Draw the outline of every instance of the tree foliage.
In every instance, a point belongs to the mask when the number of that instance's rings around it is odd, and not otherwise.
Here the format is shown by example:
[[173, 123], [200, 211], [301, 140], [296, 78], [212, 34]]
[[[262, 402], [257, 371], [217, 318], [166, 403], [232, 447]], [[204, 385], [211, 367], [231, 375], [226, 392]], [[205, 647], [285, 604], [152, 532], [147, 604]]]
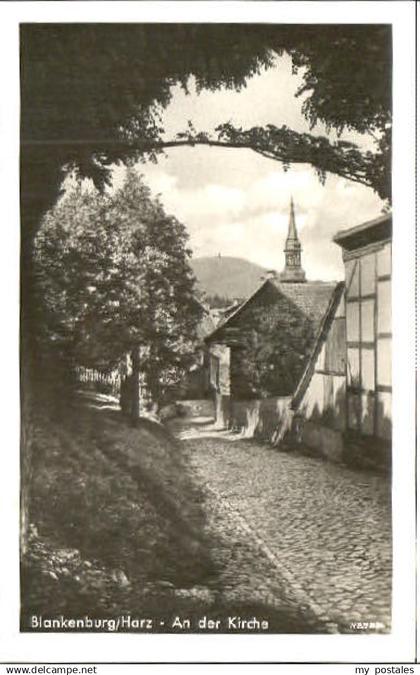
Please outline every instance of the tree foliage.
[[[163, 149], [163, 131], [159, 113], [171, 100], [173, 85], [179, 84], [188, 92], [189, 77], [193, 75], [197, 89], [241, 88], [249, 77], [272, 64], [275, 56], [287, 53], [291, 56], [294, 70], [302, 76], [303, 84], [295, 94], [302, 97], [303, 111], [312, 126], [319, 121], [340, 132], [345, 129], [378, 134], [377, 151], [374, 156], [357, 154], [356, 150], [322, 141], [310, 135], [301, 136], [284, 127], [243, 130], [226, 126], [228, 121], [221, 120], [222, 140], [243, 144], [259, 152], [263, 151], [287, 164], [296, 161], [296, 154], [322, 171], [334, 171], [370, 185], [382, 196], [389, 196], [389, 152], [391, 109], [391, 34], [388, 25], [321, 25], [161, 24], [29, 24], [21, 26], [22, 174], [22, 212], [25, 228], [35, 227], [41, 215], [56, 199], [65, 167], [75, 167], [80, 175], [92, 178], [99, 188], [109, 179], [109, 168], [112, 163], [144, 155], [153, 157]], [[362, 167], [353, 168], [360, 160]]]
[[130, 170], [122, 187], [113, 194], [100, 195], [97, 191], [88, 191], [79, 185], [61, 200], [46, 216], [36, 240], [36, 260], [38, 304], [43, 314], [40, 323], [43, 348], [52, 349], [66, 362], [109, 370], [117, 365], [123, 355], [139, 345], [148, 356], [141, 368], [155, 388], [178, 377], [194, 352], [196, 329], [201, 309], [194, 296], [194, 278], [190, 268], [186, 229], [178, 220], [166, 214], [160, 202], [154, 199], [135, 171]]
[[240, 30], [232, 42], [232, 28], [187, 25], [113, 24], [30, 24], [21, 26], [21, 77], [22, 203], [27, 220], [35, 220], [55, 202], [65, 167], [74, 167], [82, 176], [92, 178], [97, 187], [102, 187], [109, 177], [110, 164], [138, 155], [138, 150], [126, 143], [134, 139], [147, 139], [152, 143], [159, 141], [163, 132], [160, 122], [160, 112], [171, 100], [173, 84], [181, 84], [186, 90], [189, 76], [194, 75], [198, 88], [240, 87], [248, 76], [270, 61], [267, 50]]
[[309, 319], [303, 320], [302, 315], [289, 305], [287, 312], [273, 312], [269, 306], [256, 307], [248, 310], [241, 326], [241, 346], [232, 349], [231, 362], [231, 385], [234, 398], [245, 399], [264, 398], [272, 396], [288, 396], [294, 391], [312, 349], [315, 328]]

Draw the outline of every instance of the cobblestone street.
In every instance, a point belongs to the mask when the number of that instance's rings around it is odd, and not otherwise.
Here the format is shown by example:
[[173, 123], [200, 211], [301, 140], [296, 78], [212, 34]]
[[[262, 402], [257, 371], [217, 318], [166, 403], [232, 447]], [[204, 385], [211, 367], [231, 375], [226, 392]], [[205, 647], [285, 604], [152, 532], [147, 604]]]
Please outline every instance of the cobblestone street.
[[389, 477], [371, 472], [356, 470], [292, 452], [286, 453], [228, 433], [214, 430], [210, 425], [192, 426], [184, 422], [175, 432], [183, 442], [198, 480], [206, 486], [208, 526], [227, 546], [214, 552], [214, 556], [224, 556], [223, 594], [232, 600], [238, 599], [264, 603], [287, 610], [291, 618], [305, 617], [308, 631], [335, 632], [387, 632], [390, 628], [392, 560], [391, 555], [391, 493]]

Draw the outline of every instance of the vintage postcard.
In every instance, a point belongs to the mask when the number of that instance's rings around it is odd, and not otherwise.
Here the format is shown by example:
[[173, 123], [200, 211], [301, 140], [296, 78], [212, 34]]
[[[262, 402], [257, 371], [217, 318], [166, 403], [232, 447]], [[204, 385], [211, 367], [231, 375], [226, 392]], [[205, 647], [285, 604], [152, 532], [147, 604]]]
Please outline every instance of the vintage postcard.
[[[6, 226], [20, 231], [20, 359], [19, 562], [15, 556], [17, 624], [9, 628], [26, 651], [3, 660], [54, 661], [62, 644], [61, 661], [359, 661], [415, 658], [414, 585], [414, 382], [408, 366], [414, 345], [413, 154], [409, 149], [403, 176], [396, 169], [412, 139], [396, 91], [410, 99], [414, 4], [406, 3], [315, 3], [242, 3], [121, 3], [83, 3], [28, 3], [27, 11], [3, 13], [16, 26], [14, 63], [18, 64], [20, 217]], [[110, 656], [109, 635], [121, 646]], [[210, 13], [200, 21], [200, 5]]]

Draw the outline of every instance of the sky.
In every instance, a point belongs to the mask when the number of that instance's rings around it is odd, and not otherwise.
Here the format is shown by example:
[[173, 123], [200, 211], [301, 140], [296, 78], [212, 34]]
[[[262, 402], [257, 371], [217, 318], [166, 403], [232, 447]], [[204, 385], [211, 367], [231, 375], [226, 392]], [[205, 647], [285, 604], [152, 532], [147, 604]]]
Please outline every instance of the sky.
[[[269, 269], [281, 270], [284, 265], [284, 244], [288, 225], [290, 197], [294, 199], [297, 226], [302, 244], [302, 262], [308, 278], [330, 280], [343, 278], [341, 251], [331, 239], [338, 230], [356, 225], [379, 215], [383, 204], [371, 189], [329, 174], [323, 187], [310, 165], [294, 165], [285, 173], [280, 163], [263, 157], [248, 149], [207, 148], [202, 146], [193, 148], [172, 148], [154, 164], [149, 161], [137, 167], [154, 194], [159, 194], [166, 210], [184, 223], [189, 233], [194, 257], [221, 255], [241, 257]], [[247, 87], [239, 92], [229, 91], [195, 93], [192, 82], [192, 93], [188, 96], [178, 87], [174, 87], [172, 101], [163, 114], [163, 123], [168, 140], [187, 128], [187, 123], [190, 119], [197, 131], [211, 131], [222, 122], [230, 121], [244, 127], [267, 124], [286, 125], [297, 131], [310, 131], [309, 127], [301, 112], [302, 99], [294, 96], [301, 81], [299, 75], [292, 75], [290, 58], [286, 56], [277, 59], [274, 67], [250, 79]], [[348, 133], [342, 137], [365, 148], [370, 146], [371, 138]], [[114, 175], [115, 186], [120, 183], [124, 169], [116, 168]], [[327, 135], [325, 129], [319, 126], [312, 133]]]

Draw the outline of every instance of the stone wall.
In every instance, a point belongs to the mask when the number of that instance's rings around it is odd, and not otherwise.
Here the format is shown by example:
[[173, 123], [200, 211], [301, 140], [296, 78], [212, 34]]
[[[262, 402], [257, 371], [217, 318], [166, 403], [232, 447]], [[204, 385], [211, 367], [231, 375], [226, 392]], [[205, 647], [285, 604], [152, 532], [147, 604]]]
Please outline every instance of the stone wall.
[[290, 407], [291, 397], [274, 397], [260, 400], [242, 401], [233, 401], [231, 404], [231, 427], [241, 432], [244, 437], [255, 437], [265, 440], [272, 441], [282, 427], [291, 420], [291, 414]]

